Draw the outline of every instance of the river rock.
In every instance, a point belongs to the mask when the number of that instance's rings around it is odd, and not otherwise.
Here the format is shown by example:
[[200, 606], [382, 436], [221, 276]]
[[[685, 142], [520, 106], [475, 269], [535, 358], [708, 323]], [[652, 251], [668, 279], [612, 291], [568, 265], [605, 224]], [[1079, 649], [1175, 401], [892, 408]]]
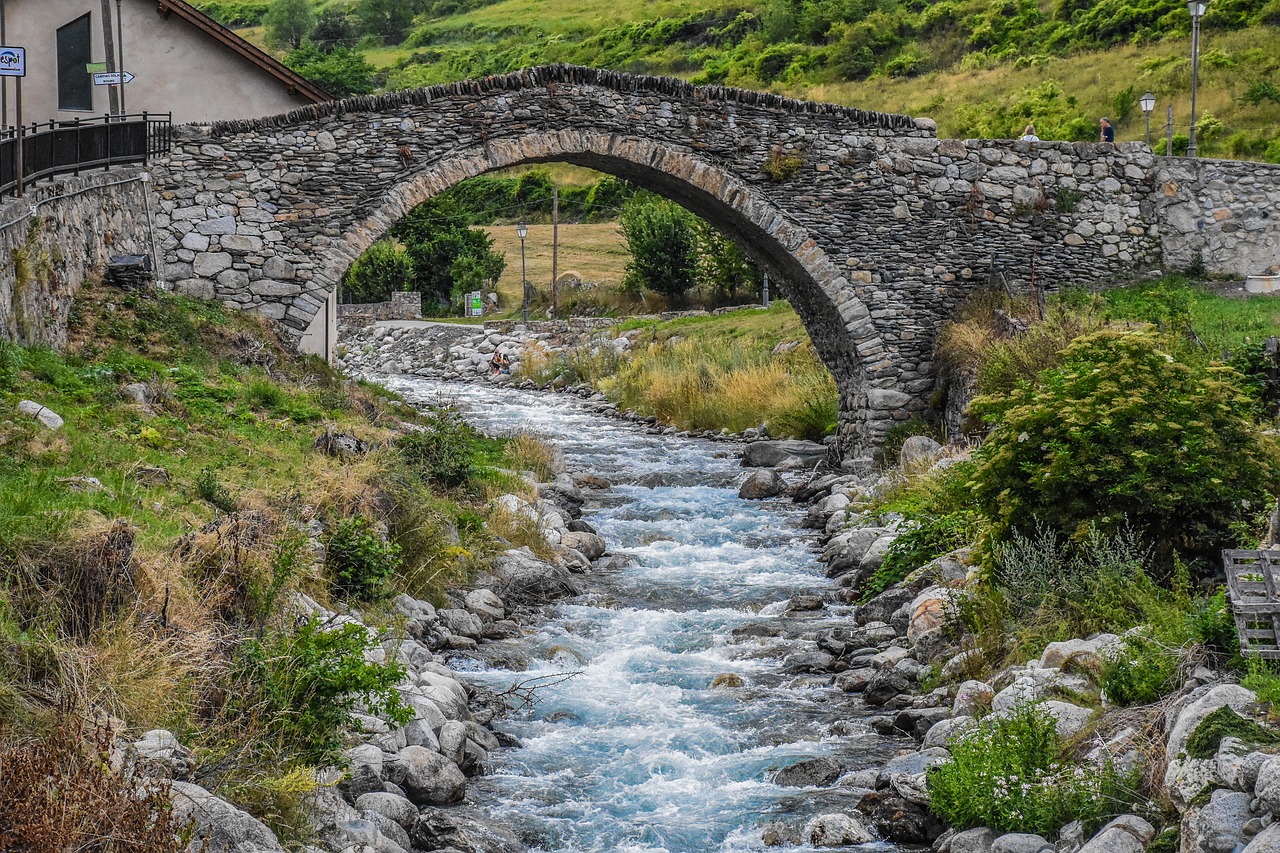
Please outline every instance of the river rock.
[[1000, 836], [993, 841], [990, 848], [990, 853], [1054, 853], [1055, 847], [1042, 837], [1038, 835], [1027, 833], [1011, 833]]
[[846, 814], [833, 813], [816, 816], [806, 826], [803, 833], [804, 839], [814, 847], [833, 847], [864, 844], [872, 842], [874, 838], [870, 831], [855, 818]]
[[832, 758], [821, 757], [802, 761], [778, 771], [773, 778], [773, 784], [788, 787], [828, 787], [840, 777], [843, 767]]
[[607, 547], [605, 540], [601, 537], [592, 533], [576, 532], [570, 531], [561, 534], [561, 544], [578, 551], [589, 561], [597, 560], [606, 553]]
[[512, 833], [503, 827], [456, 809], [423, 808], [418, 819], [409, 834], [415, 849], [447, 851], [457, 851], [461, 853], [523, 853], [526, 849]]
[[1086, 727], [1094, 715], [1092, 710], [1057, 700], [1049, 700], [1042, 704], [1043, 709], [1054, 718], [1056, 731], [1059, 737], [1063, 739], [1068, 739], [1076, 735]]
[[496, 621], [505, 618], [505, 608], [502, 601], [492, 590], [482, 588], [472, 590], [467, 593], [464, 600], [464, 605], [467, 610], [483, 619]]
[[976, 728], [976, 719], [971, 716], [960, 716], [941, 720], [935, 723], [928, 731], [923, 739], [922, 746], [926, 748], [947, 748], [952, 740]]
[[1143, 818], [1133, 815], [1121, 815], [1110, 822], [1081, 848], [1079, 853], [1143, 853], [1155, 835], [1155, 828]]
[[952, 707], [953, 716], [977, 716], [990, 710], [994, 697], [994, 689], [985, 682], [974, 680], [967, 680], [959, 685]]
[[780, 475], [770, 468], [754, 472], [749, 476], [739, 489], [738, 496], [743, 499], [756, 500], [770, 498], [782, 494], [785, 490], [786, 486]]
[[147, 731], [140, 739], [132, 744], [132, 750], [140, 767], [145, 769], [156, 768], [175, 779], [189, 781], [195, 767], [195, 763], [192, 752], [181, 744], [171, 732], [162, 729]]
[[1042, 668], [1061, 668], [1068, 660], [1081, 653], [1088, 653], [1100, 658], [1119, 644], [1120, 638], [1113, 634], [1101, 634], [1089, 640], [1074, 639], [1060, 642], [1050, 643], [1045, 649], [1041, 657], [1040, 664]]
[[998, 836], [996, 832], [986, 827], [978, 827], [959, 832], [952, 836], [946, 849], [950, 853], [990, 853], [991, 846]]
[[1253, 790], [1261, 810], [1274, 814], [1280, 814], [1280, 757], [1270, 757], [1259, 764], [1255, 783]]
[[1188, 757], [1185, 753], [1186, 743], [1199, 724], [1211, 713], [1219, 708], [1227, 706], [1238, 713], [1248, 715], [1256, 702], [1256, 694], [1238, 685], [1222, 684], [1197, 688], [1166, 711], [1166, 748], [1169, 759], [1163, 782], [1176, 806], [1184, 810], [1194, 797], [1207, 785], [1220, 783], [1216, 758], [1198, 759]]
[[439, 739], [439, 753], [460, 767], [463, 765], [465, 757], [465, 749], [467, 737], [467, 726], [460, 721], [450, 720], [442, 726], [438, 735]]
[[[195, 849], [202, 849], [206, 853], [284, 853], [274, 834], [262, 823], [245, 812], [196, 785], [175, 780], [171, 785], [171, 794], [175, 816], [179, 823], [192, 822]], [[198, 844], [204, 842], [203, 848]]]
[[789, 457], [796, 457], [807, 467], [813, 467], [826, 458], [827, 450], [825, 445], [803, 440], [786, 440], [782, 441], [758, 441], [749, 443], [744, 450], [742, 461], [743, 467], [774, 467]]
[[867, 686], [863, 694], [864, 703], [870, 707], [882, 707], [898, 696], [910, 691], [915, 682], [904, 673], [895, 668], [889, 668], [878, 671]]
[[410, 801], [418, 805], [445, 805], [461, 801], [465, 791], [465, 778], [454, 762], [421, 746], [408, 746], [399, 752], [389, 768], [389, 779], [404, 789]]
[[1280, 853], [1280, 821], [1269, 825], [1250, 841], [1241, 853]]
[[355, 806], [361, 813], [377, 813], [395, 822], [407, 830], [412, 828], [418, 819], [418, 809], [408, 799], [397, 794], [383, 792], [365, 793], [356, 799]]
[[894, 728], [898, 731], [919, 740], [923, 740], [928, 732], [938, 723], [951, 717], [950, 708], [913, 708], [900, 711], [894, 718]]
[[440, 622], [453, 633], [473, 639], [478, 639], [483, 636], [484, 626], [480, 619], [473, 613], [460, 609], [441, 609], [436, 612]]
[[526, 547], [505, 552], [493, 560], [494, 591], [506, 602], [526, 606], [548, 603], [562, 597], [580, 595], [581, 590], [565, 568], [539, 560]]
[[858, 802], [858, 810], [868, 816], [876, 831], [886, 840], [910, 845], [923, 846], [928, 845], [943, 832], [945, 826], [924, 806], [908, 801], [893, 791], [880, 790], [867, 793]]

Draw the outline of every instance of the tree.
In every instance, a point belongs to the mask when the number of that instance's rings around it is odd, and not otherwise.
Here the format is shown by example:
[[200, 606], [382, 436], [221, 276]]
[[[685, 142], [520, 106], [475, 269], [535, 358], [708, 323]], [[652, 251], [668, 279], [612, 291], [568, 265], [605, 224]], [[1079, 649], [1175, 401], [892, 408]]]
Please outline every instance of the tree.
[[273, 0], [262, 20], [266, 30], [266, 40], [268, 45], [277, 48], [287, 47], [293, 49], [300, 47], [316, 25], [316, 18], [310, 0]]
[[360, 0], [355, 11], [362, 34], [374, 36], [381, 39], [387, 44], [398, 44], [404, 40], [413, 21], [414, 9], [409, 0]]
[[414, 270], [413, 264], [407, 251], [390, 240], [384, 239], [376, 242], [351, 265], [343, 280], [343, 301], [350, 303], [363, 303], [386, 301], [390, 293], [408, 290], [412, 282]]
[[373, 75], [376, 71], [360, 52], [344, 47], [338, 47], [327, 53], [322, 52], [316, 45], [308, 43], [297, 49], [289, 52], [284, 59], [285, 64], [335, 97], [341, 98], [372, 93], [374, 87]]
[[1213, 565], [1221, 548], [1238, 546], [1240, 526], [1267, 508], [1280, 480], [1280, 464], [1273, 439], [1263, 435], [1252, 420], [1253, 400], [1241, 387], [1239, 374], [1226, 366], [1199, 367], [1176, 360], [1165, 340], [1152, 333], [1107, 330], [1079, 338], [1064, 351], [1062, 366], [1043, 371], [1034, 383], [1026, 383], [1006, 395], [982, 396], [972, 403], [973, 411], [996, 425], [978, 453], [972, 493], [998, 539], [1017, 529], [1027, 536], [1040, 525], [1079, 542], [1093, 527], [1107, 533], [1128, 526], [1154, 546], [1156, 559], [1167, 570], [1175, 558], [1202, 558]]
[[698, 262], [696, 217], [675, 203], [646, 194], [635, 197], [623, 208], [620, 223], [632, 259], [626, 266], [626, 284], [630, 287], [645, 287], [677, 301], [696, 283]]
[[345, 11], [331, 8], [321, 13], [318, 18], [315, 27], [310, 36], [311, 40], [321, 51], [330, 52], [338, 48], [352, 47], [356, 39], [356, 31]]
[[491, 286], [505, 268], [505, 259], [492, 250], [492, 239], [486, 232], [471, 228], [470, 217], [454, 199], [448, 196], [438, 196], [417, 207], [392, 228], [392, 234], [404, 243], [413, 266], [413, 289], [423, 293], [424, 300], [451, 301], [468, 291]]
[[737, 245], [704, 220], [699, 219], [696, 223], [699, 255], [698, 268], [699, 284], [712, 289], [718, 297], [731, 301], [736, 300], [740, 287], [753, 294], [761, 282], [760, 272]]

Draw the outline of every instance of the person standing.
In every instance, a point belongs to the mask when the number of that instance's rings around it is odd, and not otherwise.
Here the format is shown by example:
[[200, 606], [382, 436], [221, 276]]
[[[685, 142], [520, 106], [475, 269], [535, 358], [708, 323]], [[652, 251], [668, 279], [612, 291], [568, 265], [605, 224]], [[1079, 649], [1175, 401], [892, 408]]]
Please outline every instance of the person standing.
[[1030, 124], [1025, 127], [1024, 134], [1019, 141], [1036, 142], [1040, 141], [1039, 137], [1037, 136], [1033, 125]]
[[1100, 118], [1100, 142], [1114, 143], [1114, 129], [1107, 117]]

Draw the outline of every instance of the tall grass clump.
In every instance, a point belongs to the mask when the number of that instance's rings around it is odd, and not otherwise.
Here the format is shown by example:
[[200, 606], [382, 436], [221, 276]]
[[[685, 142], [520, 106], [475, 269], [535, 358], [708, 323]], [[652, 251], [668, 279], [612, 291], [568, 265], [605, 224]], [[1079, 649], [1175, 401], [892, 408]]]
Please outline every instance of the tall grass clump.
[[608, 395], [638, 413], [649, 414], [683, 429], [739, 431], [765, 423], [773, 435], [820, 438], [834, 430], [837, 393], [833, 379], [809, 346], [781, 358], [749, 341], [713, 341], [683, 340], [671, 345], [654, 344], [633, 353], [630, 363], [603, 385]]

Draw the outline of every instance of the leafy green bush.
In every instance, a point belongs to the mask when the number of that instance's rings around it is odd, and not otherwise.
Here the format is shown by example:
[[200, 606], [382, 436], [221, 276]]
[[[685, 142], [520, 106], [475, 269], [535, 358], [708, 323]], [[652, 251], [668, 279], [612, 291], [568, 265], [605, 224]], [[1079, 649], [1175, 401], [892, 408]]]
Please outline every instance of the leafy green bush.
[[1121, 705], [1149, 704], [1155, 702], [1176, 686], [1179, 662], [1178, 650], [1168, 648], [1150, 636], [1138, 633], [1128, 637], [1116, 648], [1105, 655], [1101, 679], [1101, 685], [1110, 700]]
[[238, 672], [249, 691], [239, 702], [240, 713], [250, 714], [267, 711], [267, 727], [285, 749], [294, 752], [302, 763], [320, 768], [341, 762], [342, 733], [355, 723], [353, 714], [359, 706], [369, 713], [402, 726], [412, 718], [412, 710], [405, 705], [394, 687], [405, 677], [403, 666], [367, 662], [363, 653], [379, 645], [362, 625], [346, 623], [330, 631], [315, 615], [291, 632], [268, 632], [261, 640], [250, 639], [240, 646]]
[[698, 258], [697, 249], [696, 217], [675, 203], [646, 194], [633, 197], [624, 208], [620, 220], [620, 226], [631, 258], [626, 267], [626, 285], [638, 289], [643, 287], [677, 300], [696, 283]]
[[396, 447], [402, 459], [413, 473], [425, 482], [448, 488], [462, 486], [475, 474], [478, 450], [476, 444], [479, 435], [457, 413], [450, 410], [440, 410], [423, 421], [423, 430], [409, 433], [399, 438]]
[[1038, 706], [1025, 706], [1008, 715], [988, 716], [975, 729], [951, 742], [951, 760], [928, 771], [930, 810], [958, 829], [987, 825], [998, 832], [1033, 832], [1049, 837], [1069, 821], [1082, 820], [1088, 831], [1129, 808], [1137, 796], [1132, 789], [1137, 780], [1126, 779], [1109, 766], [1075, 766], [1060, 759], [1061, 746], [1053, 718]]
[[375, 532], [368, 520], [361, 517], [340, 520], [331, 530], [326, 541], [326, 565], [333, 588], [337, 594], [371, 602], [386, 598], [391, 593], [387, 584], [401, 566], [401, 551], [398, 545], [386, 541]]
[[971, 542], [978, 527], [977, 513], [962, 511], [937, 516], [929, 515], [921, 517], [915, 525], [896, 538], [886, 553], [882, 563], [869, 580], [863, 594], [863, 601], [869, 599], [933, 560]]
[[1171, 570], [1175, 556], [1213, 560], [1219, 549], [1233, 544], [1232, 526], [1269, 501], [1280, 479], [1280, 468], [1274, 443], [1257, 430], [1251, 419], [1251, 401], [1238, 385], [1239, 374], [1223, 366], [1200, 368], [1180, 362], [1162, 346], [1163, 340], [1150, 332], [1103, 331], [1077, 340], [1063, 354], [1063, 366], [1041, 372], [1035, 385], [1022, 386], [1005, 395], [978, 397], [972, 409], [996, 426], [976, 457], [973, 497], [991, 523], [995, 541], [1040, 523], [1079, 542], [1095, 527], [1107, 532], [1128, 525], [1153, 546], [1162, 569]]
[[343, 301], [365, 303], [386, 301], [392, 293], [404, 291], [412, 284], [414, 273], [413, 263], [407, 251], [390, 240], [384, 239], [374, 243], [351, 265], [343, 279]]

